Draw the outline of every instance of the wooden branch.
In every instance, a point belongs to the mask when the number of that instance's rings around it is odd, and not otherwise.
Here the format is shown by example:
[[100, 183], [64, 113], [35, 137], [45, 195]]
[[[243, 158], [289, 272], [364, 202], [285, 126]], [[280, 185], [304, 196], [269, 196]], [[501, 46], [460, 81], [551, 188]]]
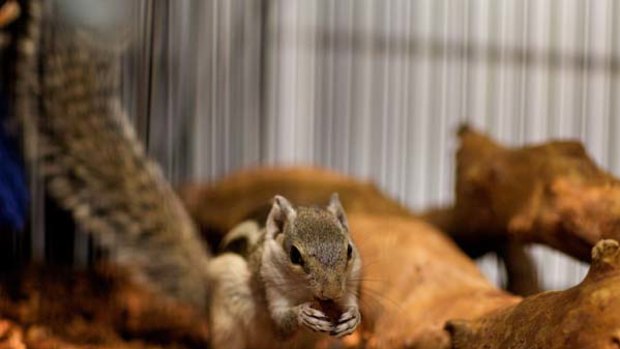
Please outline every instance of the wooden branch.
[[363, 257], [364, 264], [363, 287], [361, 302], [364, 315], [364, 329], [356, 341], [348, 340], [354, 348], [361, 340], [368, 348], [398, 348], [408, 343], [415, 344], [415, 348], [448, 348], [450, 344], [449, 334], [443, 328], [446, 321], [453, 318], [473, 319], [501, 306], [509, 306], [519, 301], [518, 297], [509, 295], [491, 285], [482, 275], [471, 260], [460, 251], [448, 237], [416, 217], [393, 200], [384, 195], [372, 185], [324, 170], [308, 168], [257, 169], [241, 172], [209, 186], [186, 185], [181, 191], [181, 196], [199, 225], [211, 233], [230, 228], [247, 218], [265, 219], [271, 198], [276, 194], [284, 195], [297, 204], [311, 204], [326, 203], [331, 192], [338, 192], [347, 211], [352, 233]]
[[555, 349], [578, 348], [584, 349], [605, 348], [620, 348], [620, 334], [616, 328], [620, 320], [620, 249], [618, 243], [613, 240], [603, 240], [596, 245], [592, 254], [592, 266], [585, 280], [579, 286], [560, 292], [549, 292], [526, 298], [523, 302], [472, 321], [450, 321], [447, 326], [452, 336], [453, 349], [469, 349], [482, 348], [491, 349], [514, 348], [538, 348]]
[[[294, 167], [292, 168], [258, 168], [242, 171], [222, 179], [213, 185], [197, 184], [186, 184], [180, 188], [179, 193], [186, 206], [211, 246], [218, 246], [222, 236], [239, 222], [249, 218], [264, 221], [271, 206], [270, 201], [275, 194], [283, 195], [296, 203], [305, 205], [325, 203], [332, 192], [338, 192], [345, 208], [349, 214], [391, 215], [401, 217], [418, 217], [393, 199], [385, 195], [371, 183], [362, 181], [324, 169], [307, 167]], [[476, 235], [474, 239], [457, 229], [451, 229], [453, 216], [452, 209], [430, 211], [422, 217], [447, 232], [470, 257], [476, 258], [488, 252], [497, 253], [504, 261], [508, 276], [507, 289], [519, 295], [529, 295], [539, 291], [538, 283], [533, 263], [520, 243], [507, 240], [506, 234], [498, 234], [482, 237]]]
[[529, 296], [540, 292], [541, 288], [539, 284], [538, 275], [533, 258], [528, 254], [524, 245], [517, 241], [508, 241], [498, 252], [498, 256], [503, 263], [507, 275], [505, 289], [510, 292], [522, 296]]
[[533, 259], [526, 251], [526, 245], [516, 239], [512, 239], [507, 233], [492, 233], [486, 230], [468, 231], [461, 229], [462, 225], [455, 218], [453, 208], [438, 208], [425, 211], [420, 217], [440, 230], [448, 234], [467, 255], [473, 258], [477, 258], [491, 252], [496, 254], [503, 263], [507, 276], [507, 282], [505, 289], [517, 295], [526, 296], [538, 293], [541, 289], [535, 265]]
[[412, 219], [365, 216], [351, 218], [354, 236], [367, 263], [362, 300], [377, 297], [385, 299], [385, 306], [378, 312], [363, 306], [364, 317], [371, 323], [370, 330], [363, 336], [369, 348], [464, 349], [484, 348], [491, 349], [513, 348], [518, 349], [541, 348], [559, 349], [616, 348], [620, 345], [620, 335], [616, 329], [620, 319], [620, 247], [615, 240], [602, 240], [593, 250], [593, 265], [588, 275], [580, 285], [565, 291], [539, 294], [520, 300], [496, 289], [483, 278], [470, 260], [466, 258], [440, 233], [422, 222]]
[[411, 212], [394, 200], [386, 196], [369, 182], [364, 182], [324, 169], [305, 167], [295, 167], [293, 168], [258, 168], [241, 171], [219, 180], [216, 185], [210, 185], [189, 183], [180, 187], [178, 193], [191, 215], [202, 230], [205, 238], [209, 241], [211, 246], [218, 246], [221, 237], [240, 222], [246, 219], [257, 219], [264, 222], [271, 207], [271, 200], [276, 193], [291, 199], [297, 204], [306, 205], [326, 203], [332, 192], [338, 192], [342, 202], [348, 212], [386, 214], [401, 216], [413, 216]]
[[497, 144], [489, 138], [470, 129], [464, 127], [459, 133], [461, 144], [457, 154], [456, 202], [453, 209], [444, 212], [442, 226], [458, 239], [473, 243], [477, 241], [509, 239], [525, 243], [536, 242], [551, 246], [586, 262], [590, 259], [590, 251], [597, 241], [604, 238], [620, 239], [620, 187], [618, 180], [597, 166], [588, 156], [581, 143], [566, 141], [559, 141], [519, 148], [508, 148]]
[[367, 348], [401, 348], [434, 349], [451, 348], [450, 334], [444, 330], [444, 324], [451, 319], [475, 319], [498, 309], [508, 307], [519, 302], [520, 298], [506, 293], [496, 288], [484, 278], [471, 259], [464, 255], [447, 236], [419, 219], [402, 217], [352, 214], [349, 218], [353, 237], [359, 247], [364, 263], [361, 304], [364, 321], [363, 339]]
[[[592, 272], [586, 281], [577, 288], [553, 294], [557, 301], [546, 301], [545, 294], [528, 298], [520, 305], [521, 299], [495, 288], [484, 278], [472, 262], [448, 238], [435, 228], [410, 214], [404, 214], [400, 211], [379, 210], [374, 214], [370, 199], [361, 201], [351, 199], [358, 207], [349, 211], [349, 220], [354, 238], [360, 249], [365, 265], [361, 301], [364, 320], [362, 332], [339, 345], [373, 348], [460, 349], [477, 348], [487, 345], [491, 348], [521, 348], [548, 347], [548, 343], [558, 340], [558, 333], [553, 326], [561, 326], [563, 339], [584, 336], [590, 339], [601, 333], [615, 333], [617, 322], [606, 322], [599, 308], [606, 305], [605, 312], [618, 312], [620, 305], [613, 302], [605, 303], [612, 298], [620, 298], [620, 288], [604, 286], [614, 284], [596, 280], [615, 279], [615, 272], [603, 273]], [[299, 173], [312, 173], [307, 182], [320, 182], [314, 171], [300, 172], [273, 169], [270, 175], [257, 180], [260, 170], [246, 172], [244, 176], [234, 176], [236, 190], [229, 194], [217, 182], [213, 188], [202, 187], [200, 195], [213, 190], [218, 193], [217, 200], [210, 203], [214, 208], [221, 204], [231, 210], [239, 209], [242, 213], [227, 213], [239, 217], [247, 216], [247, 207], [256, 207], [249, 201], [260, 196], [271, 196], [282, 180], [289, 182], [289, 188], [282, 194], [293, 198], [303, 197], [314, 202], [325, 201], [329, 192], [345, 187], [334, 186], [319, 194], [321, 185], [306, 186], [294, 177]], [[583, 318], [596, 317], [598, 326], [594, 330], [588, 322], [556, 323], [547, 319], [569, 319], [575, 312], [583, 314]], [[597, 298], [600, 288], [605, 293], [600, 302], [572, 302], [572, 308], [558, 306], [559, 302], [574, 300], [576, 296]], [[582, 342], [563, 342], [557, 348], [577, 349], [590, 348]], [[523, 337], [506, 335], [508, 327], [519, 333], [541, 333], [524, 341]], [[487, 229], [489, 236], [499, 236], [498, 241], [509, 241], [501, 230]], [[449, 210], [443, 216], [451, 225], [454, 216]], [[508, 255], [515, 253], [509, 245], [501, 248]], [[467, 220], [474, 221], [480, 217], [471, 215]], [[339, 346], [329, 339], [325, 339], [329, 344]], [[225, 180], [226, 185], [231, 186], [233, 181]], [[465, 346], [469, 343], [483, 343], [479, 345]], [[346, 189], [355, 194], [358, 189]], [[508, 195], [504, 200], [512, 201]]]

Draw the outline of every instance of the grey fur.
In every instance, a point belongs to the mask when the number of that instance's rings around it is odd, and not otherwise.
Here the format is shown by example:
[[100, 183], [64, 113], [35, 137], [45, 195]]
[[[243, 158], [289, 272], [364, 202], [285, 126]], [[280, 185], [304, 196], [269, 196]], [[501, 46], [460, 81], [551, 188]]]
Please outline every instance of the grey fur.
[[[245, 222], [232, 230], [230, 240], [245, 239], [252, 243], [245, 258], [228, 253], [214, 259], [209, 268], [209, 280], [214, 296], [211, 300], [209, 316], [211, 328], [215, 328], [212, 346], [216, 349], [224, 348], [239, 349], [247, 347], [251, 343], [254, 348], [275, 348], [304, 347], [316, 339], [315, 331], [339, 337], [349, 334], [355, 330], [361, 319], [357, 302], [361, 269], [361, 259], [355, 250], [350, 261], [347, 256], [348, 245], [355, 249], [347, 228], [341, 219], [346, 219], [343, 209], [332, 211], [333, 204], [326, 209], [306, 207], [295, 208], [284, 197], [276, 196], [264, 230], [258, 232], [258, 224]], [[320, 310], [314, 308], [318, 299], [333, 302], [341, 308], [342, 314], [335, 323]], [[301, 331], [307, 342], [293, 342], [284, 340], [300, 332], [303, 327], [313, 331]], [[293, 247], [298, 250], [302, 259], [297, 265], [291, 259], [291, 251]]]
[[[334, 215], [323, 209], [316, 208], [300, 207], [297, 211], [297, 218], [286, 227], [286, 235], [291, 244], [307, 246], [305, 253], [318, 260], [326, 267], [333, 267], [340, 263], [344, 263], [346, 256], [346, 249], [342, 247], [348, 243], [348, 238], [347, 234]], [[317, 239], [322, 244], [316, 244]], [[317, 222], [321, 222], [320, 226]]]
[[119, 100], [119, 58], [116, 48], [108, 50], [103, 47], [94, 47], [78, 35], [78, 30], [52, 21], [42, 24], [42, 4], [38, 1], [30, 1], [30, 18], [25, 34], [18, 43], [19, 56], [17, 69], [16, 110], [25, 131], [29, 159], [35, 162], [46, 181], [49, 192], [63, 207], [71, 211], [79, 225], [113, 250], [118, 261], [132, 268], [140, 279], [150, 283], [154, 288], [181, 300], [203, 307], [207, 299], [205, 275], [209, 257], [197, 234], [195, 227], [157, 165], [148, 159], [141, 144], [136, 138]]

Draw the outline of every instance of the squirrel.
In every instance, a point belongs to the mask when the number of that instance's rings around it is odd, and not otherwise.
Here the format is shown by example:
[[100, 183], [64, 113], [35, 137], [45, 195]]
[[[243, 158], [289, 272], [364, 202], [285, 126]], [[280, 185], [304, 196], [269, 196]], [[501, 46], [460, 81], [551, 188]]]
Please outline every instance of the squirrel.
[[[285, 197], [275, 196], [264, 228], [260, 229], [255, 221], [246, 221], [234, 228], [226, 237], [221, 248], [224, 252], [212, 260], [208, 267], [207, 280], [210, 290], [210, 299], [207, 305], [213, 348], [244, 348], [248, 347], [271, 348], [287, 346], [296, 333], [303, 328], [337, 337], [342, 337], [352, 333], [360, 323], [361, 317], [358, 305], [358, 296], [362, 262], [357, 250], [350, 236], [346, 216], [337, 194], [333, 194], [327, 208], [309, 207], [294, 207]], [[230, 253], [229, 248], [243, 245], [242, 253]], [[309, 336], [311, 341], [317, 336]]]

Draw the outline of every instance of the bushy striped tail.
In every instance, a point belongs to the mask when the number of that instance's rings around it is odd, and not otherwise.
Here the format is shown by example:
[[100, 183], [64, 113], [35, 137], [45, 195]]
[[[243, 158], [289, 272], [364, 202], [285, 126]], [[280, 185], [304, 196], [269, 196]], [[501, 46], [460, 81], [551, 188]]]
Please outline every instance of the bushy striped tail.
[[142, 146], [136, 137], [119, 99], [119, 60], [117, 51], [89, 43], [76, 30], [58, 23], [42, 23], [42, 3], [38, 0], [29, 2], [29, 18], [25, 31], [18, 44], [16, 113], [22, 122], [28, 143], [33, 144], [29, 152], [30, 158], [35, 160], [40, 173], [44, 176], [50, 194], [65, 208], [71, 211], [77, 223], [111, 251], [116, 260], [130, 267], [140, 278], [164, 293], [199, 306], [204, 306], [207, 291], [204, 276], [209, 256], [190, 218], [158, 166], [148, 159]]

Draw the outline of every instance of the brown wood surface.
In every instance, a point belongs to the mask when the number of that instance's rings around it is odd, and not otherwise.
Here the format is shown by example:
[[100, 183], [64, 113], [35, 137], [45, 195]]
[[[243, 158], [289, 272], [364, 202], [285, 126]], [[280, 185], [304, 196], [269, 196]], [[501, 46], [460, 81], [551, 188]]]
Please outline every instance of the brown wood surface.
[[[605, 237], [617, 237], [618, 197], [617, 180], [596, 166], [577, 143], [557, 142], [515, 149], [504, 148], [484, 136], [466, 129], [461, 132], [461, 148], [458, 154], [457, 202], [453, 208], [436, 211], [432, 225], [412, 214], [370, 184], [318, 169], [259, 169], [245, 171], [210, 186], [187, 186], [182, 191], [189, 209], [206, 233], [221, 237], [222, 232], [245, 218], [260, 217], [269, 206], [269, 197], [278, 192], [298, 204], [324, 203], [332, 192], [339, 192], [348, 215], [352, 233], [362, 255], [364, 268], [360, 303], [364, 320], [360, 331], [342, 342], [326, 339], [319, 348], [353, 347], [434, 349], [511, 348], [619, 349], [620, 345], [620, 249], [614, 240], [597, 241]], [[203, 318], [187, 307], [164, 300], [128, 282], [124, 275], [99, 271], [60, 273], [48, 269], [23, 272], [12, 278], [4, 274], [0, 291], [0, 348], [53, 348], [110, 347], [123, 348], [204, 346], [209, 336]], [[593, 263], [590, 273], [580, 285], [564, 291], [543, 293], [522, 299], [498, 289], [485, 279], [473, 262], [437, 226], [456, 232], [472, 242], [483, 244], [492, 241], [541, 242]]]
[[580, 143], [571, 141], [552, 141], [547, 143], [516, 148], [503, 147], [486, 136], [468, 128], [460, 130], [460, 147], [457, 154], [457, 168], [456, 201], [453, 207], [428, 213], [424, 216], [456, 239], [461, 246], [476, 245], [483, 249], [486, 245], [508, 240], [548, 245], [580, 260], [589, 261], [591, 248], [601, 239], [607, 238], [620, 239], [620, 186], [618, 180], [595, 164]]

